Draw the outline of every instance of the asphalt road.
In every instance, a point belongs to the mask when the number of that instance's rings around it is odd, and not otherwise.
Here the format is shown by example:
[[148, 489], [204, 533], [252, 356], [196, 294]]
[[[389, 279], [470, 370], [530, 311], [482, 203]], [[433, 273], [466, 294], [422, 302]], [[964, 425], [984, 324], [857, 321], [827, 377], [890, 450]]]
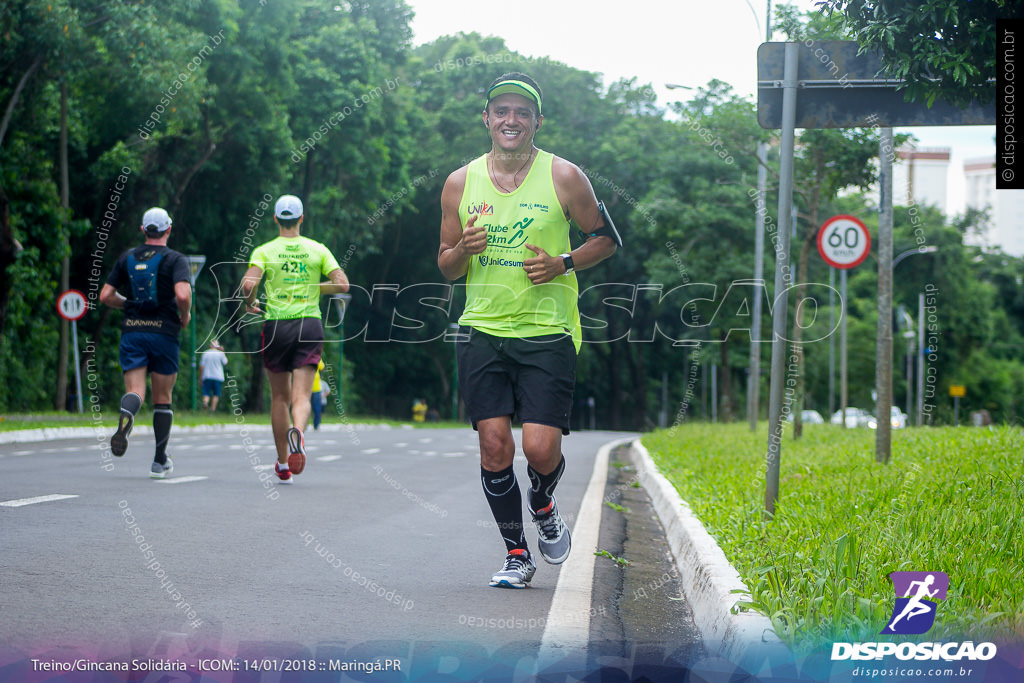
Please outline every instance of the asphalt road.
[[[162, 481], [148, 479], [154, 437], [136, 432], [125, 458], [110, 458], [100, 437], [0, 446], [0, 670], [27, 657], [85, 657], [92, 661], [130, 657], [169, 658], [273, 656], [289, 658], [419, 657], [430, 671], [495, 657], [511, 663], [536, 653], [561, 568], [540, 562], [530, 590], [490, 589], [488, 579], [501, 565], [505, 552], [480, 489], [476, 434], [470, 429], [367, 428], [307, 434], [308, 465], [292, 486], [278, 486], [271, 470], [274, 458], [269, 429], [232, 424], [222, 432], [172, 434], [173, 475]], [[578, 431], [563, 442], [568, 465], [556, 495], [564, 517], [573, 526], [599, 447], [626, 434]], [[521, 454], [515, 463], [521, 485], [528, 481]], [[535, 549], [536, 531], [528, 524], [528, 540]]]

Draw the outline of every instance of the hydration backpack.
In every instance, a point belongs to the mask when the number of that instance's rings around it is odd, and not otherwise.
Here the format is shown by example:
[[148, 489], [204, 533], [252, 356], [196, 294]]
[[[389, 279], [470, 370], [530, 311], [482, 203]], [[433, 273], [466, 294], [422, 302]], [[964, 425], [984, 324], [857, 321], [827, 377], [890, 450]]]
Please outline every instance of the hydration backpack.
[[129, 253], [126, 264], [131, 284], [132, 300], [136, 311], [150, 312], [158, 309], [158, 270], [164, 254], [160, 251], [154, 250], [146, 250], [137, 258], [135, 250]]

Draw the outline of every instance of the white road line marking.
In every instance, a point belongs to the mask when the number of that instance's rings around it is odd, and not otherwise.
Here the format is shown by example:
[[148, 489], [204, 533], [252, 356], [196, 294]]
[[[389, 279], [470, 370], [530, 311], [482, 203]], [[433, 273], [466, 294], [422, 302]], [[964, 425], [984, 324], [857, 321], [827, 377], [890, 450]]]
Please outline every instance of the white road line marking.
[[418, 439], [419, 444], [420, 443], [429, 443], [433, 440], [432, 437], [425, 437], [423, 438]]
[[257, 471], [261, 471], [272, 470], [274, 467], [273, 463], [268, 465], [257, 465], [252, 468]]
[[339, 455], [331, 455], [329, 456], [322, 456], [315, 458], [319, 461], [324, 462], [331, 462], [339, 460], [343, 457]]
[[13, 452], [9, 455], [16, 456], [22, 456], [31, 454], [34, 451], [27, 450], [25, 451], [19, 451]]
[[208, 479], [208, 476], [187, 476], [183, 477], [178, 477], [167, 479], [158, 480], [158, 483], [169, 484], [177, 484], [194, 482]]
[[441, 454], [445, 457], [462, 457], [468, 455], [467, 453], [463, 452], [448, 452]]
[[0, 506], [9, 507], [20, 507], [40, 503], [80, 497], [76, 494], [51, 494], [30, 498], [18, 499], [0, 502]]
[[397, 442], [393, 444], [396, 447], [404, 447], [408, 446], [408, 442]]
[[375, 454], [380, 452], [382, 450], [379, 448], [370, 448], [366, 449], [362, 449], [361, 453], [366, 454]]

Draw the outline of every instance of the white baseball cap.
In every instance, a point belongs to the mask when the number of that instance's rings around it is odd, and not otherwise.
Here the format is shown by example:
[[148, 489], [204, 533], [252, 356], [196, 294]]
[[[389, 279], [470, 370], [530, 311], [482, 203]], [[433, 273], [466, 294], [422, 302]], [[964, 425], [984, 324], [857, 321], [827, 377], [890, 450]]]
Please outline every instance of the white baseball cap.
[[148, 230], [152, 228], [158, 232], [164, 232], [171, 228], [172, 220], [166, 211], [161, 208], [155, 207], [146, 211], [143, 217], [141, 226], [143, 230]]
[[293, 195], [282, 195], [277, 201], [275, 205], [275, 217], [283, 219], [297, 219], [303, 215], [303, 206], [301, 200], [297, 197]]

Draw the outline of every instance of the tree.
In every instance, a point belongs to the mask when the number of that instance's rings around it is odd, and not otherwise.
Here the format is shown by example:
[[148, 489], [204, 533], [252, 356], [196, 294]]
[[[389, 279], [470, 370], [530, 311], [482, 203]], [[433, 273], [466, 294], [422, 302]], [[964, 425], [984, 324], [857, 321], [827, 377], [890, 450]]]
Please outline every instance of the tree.
[[912, 101], [925, 101], [930, 106], [938, 96], [957, 105], [968, 105], [973, 99], [983, 103], [992, 102], [996, 94], [991, 82], [996, 77], [996, 19], [1012, 18], [1019, 13], [1019, 3], [1008, 0], [923, 0], [919, 2], [896, 2], [873, 0], [823, 0], [816, 5], [830, 17], [840, 14], [844, 25], [864, 49], [879, 51], [890, 76], [906, 80], [906, 97]]

